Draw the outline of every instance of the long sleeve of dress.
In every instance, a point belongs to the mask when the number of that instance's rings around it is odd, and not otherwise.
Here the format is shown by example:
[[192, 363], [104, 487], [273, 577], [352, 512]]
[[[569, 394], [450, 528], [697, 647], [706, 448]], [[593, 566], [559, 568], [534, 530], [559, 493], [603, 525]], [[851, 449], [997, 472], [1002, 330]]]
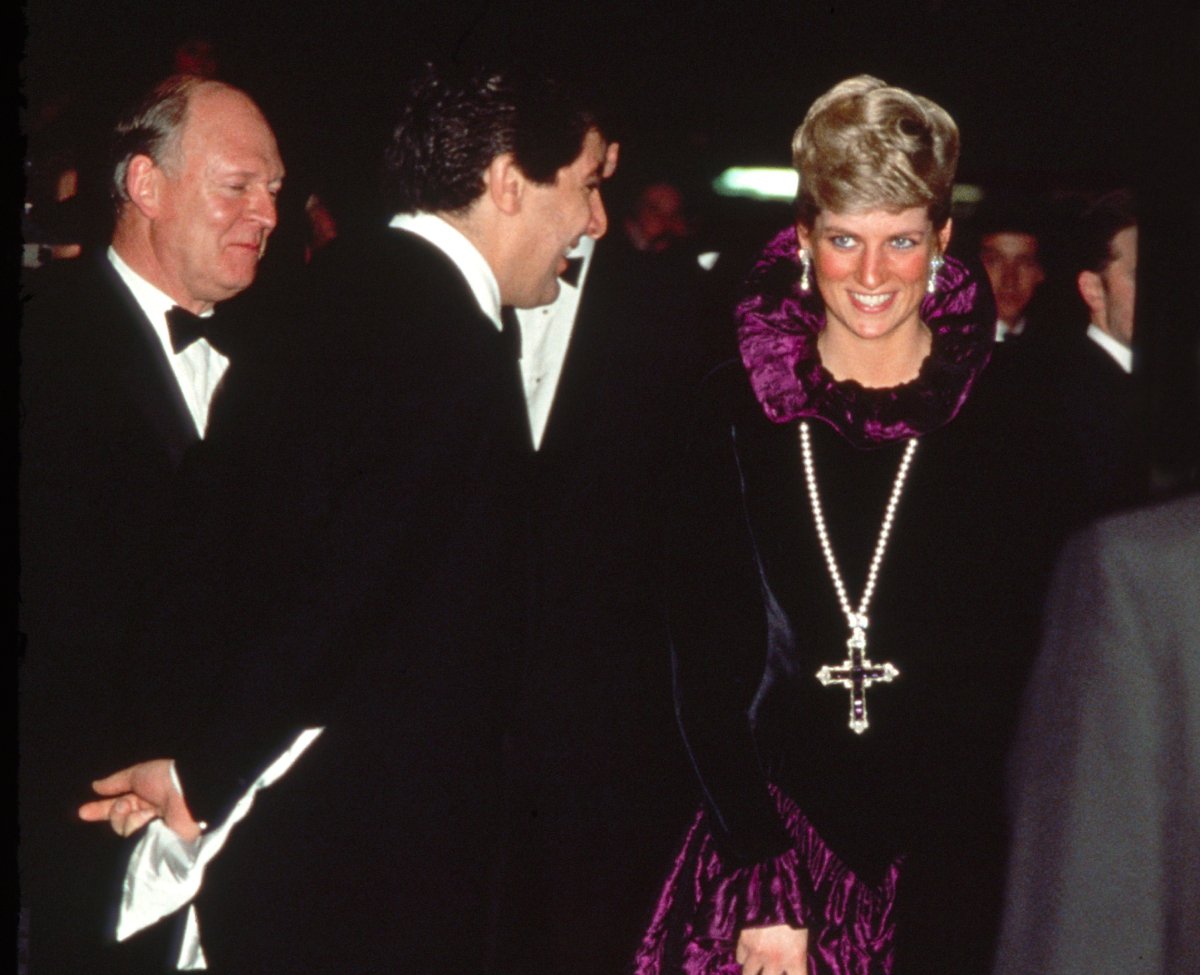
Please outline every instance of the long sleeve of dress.
[[752, 541], [746, 524], [734, 426], [713, 403], [711, 379], [703, 390], [673, 507], [669, 545], [670, 584], [669, 617], [677, 715], [689, 754], [701, 782], [713, 828], [729, 858], [744, 865], [777, 856], [792, 847], [767, 786], [767, 775], [753, 738], [750, 714], [765, 671], [768, 623]]

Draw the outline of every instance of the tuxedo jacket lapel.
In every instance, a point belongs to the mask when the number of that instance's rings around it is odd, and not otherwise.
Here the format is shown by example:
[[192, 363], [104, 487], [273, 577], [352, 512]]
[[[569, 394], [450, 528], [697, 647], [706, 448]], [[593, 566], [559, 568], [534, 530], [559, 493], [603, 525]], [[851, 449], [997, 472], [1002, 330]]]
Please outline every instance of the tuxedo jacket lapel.
[[105, 259], [101, 272], [107, 283], [110, 300], [103, 312], [111, 323], [108, 351], [112, 357], [111, 366], [119, 389], [125, 393], [136, 410], [145, 420], [150, 431], [168, 453], [173, 467], [179, 467], [186, 450], [199, 439], [195, 426], [169, 362], [150, 323], [128, 289]]

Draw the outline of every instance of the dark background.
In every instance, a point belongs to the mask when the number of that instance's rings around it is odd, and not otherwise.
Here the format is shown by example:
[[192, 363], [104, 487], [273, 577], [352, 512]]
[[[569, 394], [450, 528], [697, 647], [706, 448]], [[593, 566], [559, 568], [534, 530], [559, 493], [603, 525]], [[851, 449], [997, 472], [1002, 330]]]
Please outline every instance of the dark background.
[[[949, 110], [963, 129], [962, 177], [968, 181], [1015, 172], [1044, 176], [1119, 177], [1143, 166], [1147, 141], [1159, 148], [1177, 140], [1182, 125], [1194, 141], [1199, 104], [1196, 62], [1200, 22], [1194, 4], [940, 0], [883, 3], [866, 0], [656, 3], [484, 0], [295, 0], [286, 4], [233, 0], [210, 2], [29, 0], [24, 87], [35, 111], [45, 98], [73, 89], [98, 109], [112, 107], [169, 70], [172, 47], [186, 35], [206, 34], [218, 48], [222, 75], [250, 89], [289, 142], [361, 142], [390, 109], [399, 79], [423, 58], [509, 59], [572, 78], [597, 95], [625, 122], [627, 140], [641, 144], [647, 154], [685, 154], [705, 167], [736, 161], [786, 164], [790, 134], [815, 96], [843, 77], [864, 71], [930, 96]], [[1154, 130], [1166, 122], [1173, 138]]]
[[405, 77], [426, 58], [520, 63], [573, 81], [608, 110], [623, 145], [621, 169], [606, 195], [611, 206], [640, 181], [667, 175], [690, 188], [699, 207], [717, 205], [706, 197], [708, 180], [728, 164], [788, 164], [790, 135], [815, 97], [849, 74], [867, 72], [930, 97], [950, 111], [962, 130], [960, 181], [995, 188], [1014, 186], [1061, 198], [1130, 183], [1140, 192], [1142, 238], [1138, 318], [1160, 451], [1197, 457], [1197, 244], [1200, 239], [1200, 11], [1188, 0], [1062, 2], [1026, 0], [859, 0], [642, 3], [563, 0], [330, 0], [175, 2], [164, 0], [29, 0], [23, 12], [27, 32], [20, 62], [25, 158], [71, 157], [101, 173], [104, 136], [121, 106], [171, 69], [172, 50], [186, 36], [205, 36], [215, 44], [221, 77], [249, 90], [273, 121], [290, 175], [284, 198], [316, 189], [340, 216], [366, 212], [383, 139]]

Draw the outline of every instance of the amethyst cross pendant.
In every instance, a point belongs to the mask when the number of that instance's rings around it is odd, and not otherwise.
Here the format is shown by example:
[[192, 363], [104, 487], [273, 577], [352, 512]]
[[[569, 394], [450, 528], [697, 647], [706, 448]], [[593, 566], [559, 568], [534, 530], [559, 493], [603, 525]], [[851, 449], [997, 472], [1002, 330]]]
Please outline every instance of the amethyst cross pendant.
[[[866, 644], [865, 625], [855, 625], [847, 642], [850, 656], [838, 666], [823, 666], [816, 675], [823, 685], [839, 684], [850, 691], [850, 728], [857, 734], [862, 734], [868, 726], [865, 690], [877, 682], [888, 683], [899, 676], [899, 671], [890, 663], [875, 664], [865, 656]], [[861, 616], [856, 618], [855, 623], [865, 623]]]

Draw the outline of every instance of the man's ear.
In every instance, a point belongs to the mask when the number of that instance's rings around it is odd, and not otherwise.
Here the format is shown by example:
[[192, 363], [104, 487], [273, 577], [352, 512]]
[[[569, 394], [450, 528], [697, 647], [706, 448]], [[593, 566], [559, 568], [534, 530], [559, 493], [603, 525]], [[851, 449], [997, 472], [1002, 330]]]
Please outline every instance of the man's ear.
[[1089, 270], [1084, 270], [1077, 275], [1077, 286], [1080, 296], [1091, 312], [1094, 321], [1099, 309], [1104, 309], [1105, 293], [1103, 283], [1099, 274]]
[[130, 160], [125, 173], [125, 190], [132, 205], [148, 218], [153, 219], [158, 215], [161, 207], [160, 195], [164, 174], [154, 161], [148, 155], [138, 154]]
[[602, 179], [607, 180], [611, 178], [615, 173], [618, 165], [620, 149], [620, 144], [616, 142], [610, 142], [606, 149], [605, 158], [601, 175]]
[[511, 215], [519, 211], [524, 192], [528, 179], [517, 164], [511, 153], [503, 153], [493, 158], [484, 173], [485, 192], [495, 207], [503, 213]]

